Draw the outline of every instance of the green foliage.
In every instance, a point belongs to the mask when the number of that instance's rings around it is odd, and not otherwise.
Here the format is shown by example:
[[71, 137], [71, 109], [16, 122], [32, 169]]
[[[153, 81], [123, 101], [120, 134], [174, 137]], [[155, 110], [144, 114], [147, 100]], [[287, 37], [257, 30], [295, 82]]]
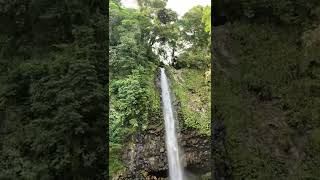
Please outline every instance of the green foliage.
[[[178, 115], [183, 122], [183, 128], [195, 128], [201, 133], [208, 135], [210, 134], [210, 119], [211, 115], [210, 106], [211, 99], [210, 92], [210, 75], [209, 77], [210, 69], [211, 57], [209, 41], [210, 41], [210, 33], [205, 31], [206, 23], [210, 22], [210, 7], [195, 6], [184, 15], [177, 23], [179, 27], [175, 30], [178, 32], [176, 38], [172, 38], [184, 44], [190, 44], [190, 46], [184, 50], [181, 54], [179, 54], [174, 65], [174, 67], [178, 69], [168, 68], [170, 73], [172, 82], [172, 89], [180, 102], [181, 110]], [[176, 45], [178, 48], [181, 44], [177, 43]]]
[[[242, 59], [239, 59], [240, 65], [242, 83], [241, 84], [251, 91], [255, 91], [262, 98], [269, 98], [280, 91], [282, 87], [287, 85], [290, 82], [296, 79], [300, 76], [298, 68], [302, 57], [294, 42], [297, 35], [293, 30], [290, 34], [285, 31], [281, 31], [280, 29], [277, 31], [269, 25], [249, 25], [235, 24], [233, 26], [238, 28], [232, 28], [234, 31], [232, 35], [239, 43], [234, 46], [237, 54]], [[274, 58], [278, 61], [273, 62]], [[257, 49], [258, 45], [260, 48]]]
[[244, 19], [267, 21], [278, 22], [282, 24], [291, 25], [310, 25], [313, 20], [317, 20], [320, 16], [319, 9], [319, 1], [315, 0], [306, 1], [302, 0], [253, 0], [232, 0], [226, 1], [220, 0], [216, 2], [216, 6], [217, 14], [223, 14], [227, 16], [231, 20], [235, 20]]
[[[105, 138], [96, 134], [104, 134], [105, 130], [102, 121], [104, 110], [104, 97], [101, 84], [98, 83], [94, 66], [84, 59], [75, 60], [75, 54], [65, 54], [56, 56], [53, 61], [38, 65], [33, 63], [27, 64], [22, 64], [17, 71], [12, 73], [7, 85], [9, 88], [5, 93], [8, 108], [16, 107], [21, 112], [15, 116], [10, 111], [7, 117], [8, 128], [13, 128], [14, 124], [21, 122], [21, 125], [16, 127], [16, 133], [10, 133], [3, 138], [3, 152], [1, 158], [7, 165], [6, 168], [0, 168], [6, 172], [16, 171], [10, 168], [22, 167], [22, 171], [11, 177], [14, 178], [21, 177], [25, 178], [32, 174], [37, 177], [47, 176], [50, 177], [85, 177], [93, 173], [98, 177], [103, 175], [103, 168], [99, 170], [99, 165], [104, 163], [101, 158], [105, 152], [96, 146], [103, 143]], [[19, 164], [11, 164], [10, 161], [15, 162], [16, 158], [30, 158], [30, 160], [26, 160]], [[11, 150], [18, 151], [16, 157], [11, 155]], [[41, 160], [39, 167], [32, 164]], [[21, 103], [26, 104], [29, 108], [20, 105]], [[22, 146], [14, 144], [19, 141]], [[14, 99], [19, 100], [12, 104]], [[11, 159], [9, 162], [5, 160], [7, 158]], [[28, 163], [30, 167], [25, 167]], [[26, 132], [24, 129], [30, 129]], [[22, 140], [20, 136], [24, 137]]]
[[106, 137], [107, 129], [104, 121], [106, 114], [106, 91], [102, 88], [108, 83], [105, 75], [107, 70], [105, 49], [106, 39], [106, 15], [100, 3], [92, 3], [76, 1], [68, 2], [61, 1], [57, 2], [43, 0], [27, 1], [6, 1], [1, 3], [3, 13], [1, 27], [6, 27], [5, 31], [1, 32], [2, 42], [6, 42], [7, 46], [1, 46], [1, 64], [5, 65], [0, 76], [0, 114], [1, 118], [0, 157], [0, 179], [104, 179], [106, 175]]
[[[231, 52], [237, 62], [232, 70], [238, 76], [230, 79], [222, 72], [217, 73], [214, 91], [214, 100], [226, 128], [226, 143], [225, 147], [228, 151], [233, 175], [235, 179], [312, 179], [316, 179], [319, 174], [315, 167], [319, 165], [319, 151], [317, 142], [319, 126], [319, 92], [316, 90], [319, 86], [318, 74], [319, 70], [318, 61], [319, 57], [316, 51], [317, 43], [317, 28], [302, 32], [300, 28], [294, 28], [287, 26], [264, 23], [237, 21], [230, 24], [230, 41], [228, 41]], [[294, 153], [305, 154], [305, 156], [296, 157]], [[275, 127], [267, 127], [268, 123], [275, 124]], [[269, 140], [275, 138], [280, 140]]]
[[155, 63], [155, 57], [151, 50], [151, 46], [147, 46], [148, 36], [144, 35], [149, 34], [150, 30], [150, 22], [138, 12], [133, 10], [123, 9], [120, 7], [113, 5], [110, 10], [111, 11], [110, 16], [109, 23], [111, 23], [110, 28], [109, 35], [110, 39], [109, 46], [110, 44], [109, 53], [110, 79], [121, 77], [131, 74], [132, 69], [137, 69], [140, 65], [144, 67], [150, 67], [151, 64]]
[[138, 127], [138, 121], [142, 122], [142, 124], [146, 124], [148, 115], [147, 113], [149, 110], [150, 105], [149, 104], [147, 91], [144, 87], [147, 85], [143, 83], [142, 75], [142, 71], [135, 71], [126, 78], [114, 81], [111, 81], [110, 88], [111, 92], [109, 93], [113, 95], [115, 100], [114, 103], [115, 109], [123, 116], [124, 126], [128, 125], [132, 126], [136, 128]]
[[205, 7], [199, 6], [195, 6], [183, 16], [179, 23], [182, 29], [180, 33], [180, 39], [184, 45], [187, 43], [191, 45], [177, 58], [177, 67], [197, 68], [201, 69], [210, 67], [211, 59], [210, 47], [211, 45], [211, 36], [209, 32], [208, 34], [208, 29], [211, 29], [211, 20], [210, 13], [211, 15], [211, 10], [210, 6]]
[[[175, 49], [179, 34], [179, 28], [176, 22], [178, 21], [177, 17], [178, 17], [177, 13], [170, 9], [165, 8], [167, 0], [142, 0], [138, 1], [141, 8], [140, 13], [144, 19], [142, 28], [144, 33], [143, 32], [144, 40], [151, 46], [157, 43], [163, 44], [168, 43], [172, 49]], [[159, 48], [159, 54], [162, 50], [162, 48]]]
[[114, 175], [120, 174], [124, 172], [125, 170], [125, 168], [120, 159], [121, 159], [121, 149], [123, 146], [119, 144], [111, 143], [109, 143], [109, 154], [110, 160], [108, 161], [112, 162], [109, 166], [109, 177], [112, 177]]
[[168, 0], [138, 0], [138, 3], [141, 8], [165, 8], [167, 1]]
[[203, 11], [202, 21], [205, 25], [205, 31], [210, 33], [209, 34], [211, 33], [211, 6], [206, 6]]
[[203, 48], [197, 47], [193, 47], [195, 48], [190, 48], [188, 49], [178, 57], [177, 61], [178, 61], [180, 67], [184, 67], [198, 69], [204, 69], [210, 67], [211, 59], [211, 55], [208, 51], [204, 51]]
[[151, 44], [155, 37], [151, 32], [154, 31], [152, 26], [151, 19], [147, 14], [154, 10], [150, 9], [149, 5], [157, 9], [162, 4], [148, 4], [157, 2], [145, 1], [139, 1], [146, 6], [141, 11], [123, 8], [110, 1], [110, 17], [109, 22], [111, 25], [109, 28], [110, 45], [109, 54], [109, 74], [110, 82], [109, 91], [110, 103], [109, 126], [109, 141], [111, 145], [109, 162], [110, 166], [109, 177], [120, 175], [125, 169], [122, 163], [120, 154], [122, 153], [121, 149], [128, 140], [127, 137], [134, 133], [142, 133], [147, 127], [151, 119], [160, 112], [160, 96], [154, 82], [158, 63], [156, 58], [151, 49]]
[[181, 21], [180, 22], [183, 29], [182, 34], [183, 38], [187, 41], [191, 43], [195, 46], [203, 47], [207, 46], [209, 42], [209, 38], [210, 34], [206, 33], [205, 28], [205, 22], [202, 21], [204, 14], [205, 13], [209, 10], [201, 6], [196, 6], [191, 9], [183, 16]]
[[180, 70], [176, 70], [170, 67], [169, 71], [172, 78], [172, 84], [171, 88], [177, 97], [180, 102], [181, 110], [180, 118], [183, 120], [183, 128], [195, 128], [201, 133], [209, 135], [210, 134], [211, 114], [211, 105], [210, 83], [204, 77], [205, 72], [202, 70], [184, 68]]
[[177, 13], [170, 9], [160, 9], [157, 14], [157, 17], [162, 24], [166, 24], [172, 22], [176, 22], [177, 20]]

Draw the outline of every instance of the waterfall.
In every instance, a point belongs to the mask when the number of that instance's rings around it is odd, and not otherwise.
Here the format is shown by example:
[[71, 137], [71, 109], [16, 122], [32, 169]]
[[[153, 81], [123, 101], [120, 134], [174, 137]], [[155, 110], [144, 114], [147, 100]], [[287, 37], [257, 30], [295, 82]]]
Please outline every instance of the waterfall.
[[169, 174], [170, 180], [183, 180], [183, 170], [181, 164], [179, 148], [177, 140], [175, 124], [175, 119], [173, 113], [173, 109], [171, 100], [169, 87], [167, 78], [165, 72], [163, 68], [161, 68], [161, 89], [162, 93], [163, 111], [164, 118], [165, 122], [166, 142], [167, 153], [169, 166]]

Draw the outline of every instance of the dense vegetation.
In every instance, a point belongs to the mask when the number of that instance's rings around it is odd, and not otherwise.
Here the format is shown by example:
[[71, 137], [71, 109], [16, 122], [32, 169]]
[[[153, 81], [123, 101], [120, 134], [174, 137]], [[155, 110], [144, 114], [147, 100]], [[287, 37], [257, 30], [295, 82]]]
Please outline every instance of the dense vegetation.
[[156, 88], [154, 83], [156, 72], [159, 62], [154, 54], [148, 41], [150, 41], [151, 24], [150, 19], [143, 13], [149, 13], [146, 11], [139, 11], [132, 9], [123, 8], [118, 2], [110, 1], [109, 4], [110, 8], [109, 29], [109, 52], [110, 56], [109, 61], [110, 73], [109, 71], [110, 85], [109, 87], [110, 101], [109, 130], [110, 144], [110, 166], [109, 170], [110, 176], [125, 170], [120, 157], [121, 148], [128, 134], [140, 132], [144, 130], [148, 125], [149, 120], [153, 116], [157, 117], [160, 112], [160, 96]]
[[181, 102], [181, 110], [180, 115], [183, 120], [183, 128], [195, 128], [199, 130], [199, 132], [209, 135], [210, 134], [211, 114], [210, 106], [211, 102], [211, 89], [210, 85], [211, 79], [211, 59], [210, 44], [211, 40], [210, 35], [211, 27], [211, 7], [209, 6], [205, 7], [195, 6], [186, 13], [178, 23], [183, 30], [180, 33], [180, 38], [177, 40], [183, 45], [188, 44], [189, 46], [185, 48], [183, 52], [177, 57], [174, 68], [169, 69], [173, 79], [172, 84], [172, 88], [178, 98]]
[[[222, 26], [228, 38], [216, 42], [228, 44], [224, 49], [229, 52], [229, 56], [216, 49], [215, 54], [218, 65], [215, 77], [214, 100], [217, 110], [218, 118], [223, 119], [226, 130], [224, 150], [219, 152], [223, 154], [215, 154], [216, 167], [223, 164], [229, 168], [222, 169], [216, 168], [217, 175], [239, 179], [318, 179], [320, 163], [319, 135], [320, 125], [319, 97], [320, 77], [319, 30], [320, 6], [319, 1], [294, 1], [290, 0], [272, 1], [264, 1], [252, 0], [240, 1], [235, 0], [231, 1], [218, 1], [215, 10], [218, 19], [225, 16], [229, 24]], [[218, 159], [224, 157], [224, 162]], [[229, 65], [225, 63], [234, 61]], [[212, 27], [217, 29], [222, 27]]]
[[105, 179], [107, 174], [106, 116], [107, 110], [107, 64], [106, 50], [107, 40], [107, 19], [106, 12], [107, 4], [103, 1], [63, 1], [35, 0], [15, 1], [5, 0], [0, 3], [1, 48], [0, 59], [0, 173], [0, 179]]
[[[210, 33], [210, 7], [203, 8], [199, 6], [194, 8], [181, 19], [179, 19], [176, 13], [170, 9], [165, 8], [167, 1], [159, 0], [152, 1], [146, 0], [139, 0], [139, 9], [131, 9], [123, 7], [118, 1], [110, 1], [109, 35], [110, 45], [109, 51], [110, 57], [109, 62], [110, 70], [109, 74], [110, 80], [109, 92], [110, 96], [110, 114], [109, 119], [110, 129], [109, 133], [110, 141], [109, 175], [114, 177], [126, 171], [126, 166], [123, 164], [121, 155], [124, 146], [128, 145], [129, 135], [141, 134], [157, 119], [156, 123], [161, 123], [163, 121], [161, 113], [159, 87], [156, 86], [159, 73], [159, 66], [165, 66], [170, 73], [173, 91], [181, 103], [182, 110], [180, 115], [184, 121], [183, 127], [191, 127], [196, 128], [202, 133], [209, 134], [210, 118], [209, 105], [207, 104], [210, 100], [209, 78], [205, 79], [205, 72], [210, 69], [210, 55], [209, 51]], [[176, 53], [186, 42], [192, 45], [180, 55]], [[166, 66], [159, 60], [168, 58], [173, 59], [173, 66]], [[188, 101], [188, 94], [195, 94], [192, 96], [197, 96], [196, 103]], [[193, 106], [200, 109], [201, 112], [196, 112]], [[171, 54], [165, 53], [170, 49], [173, 53]], [[196, 78], [203, 79], [200, 83]], [[175, 79], [179, 72], [179, 79]], [[176, 82], [184, 78], [183, 82]]]

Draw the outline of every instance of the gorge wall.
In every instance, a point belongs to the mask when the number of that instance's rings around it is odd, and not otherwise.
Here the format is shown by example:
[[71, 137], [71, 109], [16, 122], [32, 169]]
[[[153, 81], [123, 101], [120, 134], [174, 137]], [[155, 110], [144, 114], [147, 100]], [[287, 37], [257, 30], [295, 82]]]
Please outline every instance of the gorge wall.
[[[152, 117], [149, 122], [148, 128], [140, 133], [133, 134], [126, 137], [125, 146], [121, 153], [122, 161], [126, 168], [126, 173], [114, 179], [134, 179], [139, 174], [139, 178], [146, 179], [168, 179], [168, 164], [166, 147], [165, 142], [165, 135], [164, 120], [162, 116], [156, 117]], [[210, 172], [211, 167], [210, 162], [210, 137], [200, 133], [195, 129], [189, 128], [184, 128], [177, 131], [178, 141], [182, 151], [183, 151], [183, 155], [182, 159], [188, 179], [205, 179], [208, 177], [207, 173]], [[180, 106], [179, 100], [172, 94], [174, 109], [179, 112]], [[156, 74], [155, 79], [155, 84], [158, 90], [160, 90], [159, 78], [159, 74]], [[181, 116], [177, 116], [180, 125], [183, 120]]]

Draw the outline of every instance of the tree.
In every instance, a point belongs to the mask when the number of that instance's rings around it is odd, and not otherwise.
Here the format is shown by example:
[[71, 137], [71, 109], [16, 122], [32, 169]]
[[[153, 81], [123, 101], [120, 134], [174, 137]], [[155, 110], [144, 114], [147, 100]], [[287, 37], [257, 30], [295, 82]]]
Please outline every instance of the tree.
[[138, 3], [141, 8], [151, 8], [160, 9], [165, 8], [167, 1], [168, 0], [138, 0]]
[[205, 7], [199, 6], [195, 6], [186, 13], [179, 22], [181, 29], [181, 35], [180, 40], [184, 44], [189, 43], [190, 45], [178, 58], [177, 63], [177, 67], [185, 67], [202, 68], [206, 68], [210, 66], [210, 51], [211, 33], [210, 35], [211, 27], [211, 10], [210, 6]]
[[205, 31], [210, 33], [208, 34], [211, 34], [211, 6], [206, 6], [203, 11], [203, 14], [202, 21], [205, 25]]
[[210, 36], [209, 34], [205, 32], [205, 24], [202, 19], [203, 19], [204, 9], [202, 6], [195, 6], [183, 16], [181, 21], [180, 22], [183, 29], [182, 33], [183, 38], [191, 43], [195, 46], [205, 47], [208, 43], [208, 37]]

